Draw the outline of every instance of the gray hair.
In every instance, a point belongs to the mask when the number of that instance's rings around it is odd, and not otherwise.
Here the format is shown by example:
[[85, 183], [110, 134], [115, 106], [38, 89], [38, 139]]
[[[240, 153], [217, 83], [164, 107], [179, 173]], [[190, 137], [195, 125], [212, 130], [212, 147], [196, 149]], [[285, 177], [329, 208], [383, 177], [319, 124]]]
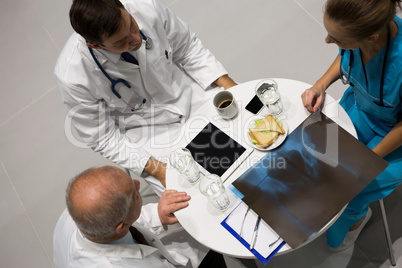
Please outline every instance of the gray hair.
[[70, 181], [66, 190], [66, 202], [68, 211], [79, 229], [86, 235], [95, 240], [101, 241], [110, 237], [113, 233], [118, 224], [124, 220], [128, 214], [130, 205], [129, 197], [115, 190], [113, 186], [116, 176], [122, 176], [117, 172], [119, 169], [112, 167], [102, 167], [102, 177], [110, 180], [112, 187], [99, 187], [100, 192], [103, 201], [90, 208], [85, 210], [77, 208], [75, 203], [72, 199], [72, 193], [78, 190], [77, 187], [77, 183], [89, 176], [93, 175], [95, 169], [93, 168], [87, 170], [78, 175]]

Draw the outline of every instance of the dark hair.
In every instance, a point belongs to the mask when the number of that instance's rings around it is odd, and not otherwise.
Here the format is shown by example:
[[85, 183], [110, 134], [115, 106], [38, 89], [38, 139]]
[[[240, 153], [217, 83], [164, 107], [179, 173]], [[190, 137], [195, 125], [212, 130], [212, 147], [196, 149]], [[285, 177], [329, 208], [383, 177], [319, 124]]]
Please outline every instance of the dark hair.
[[[66, 190], [66, 202], [69, 213], [79, 229], [90, 238], [99, 241], [103, 241], [109, 238], [111, 234], [115, 231], [116, 226], [126, 218], [129, 212], [130, 206], [130, 200], [126, 195], [117, 190], [115, 186], [116, 180], [125, 173], [115, 167], [106, 166], [98, 169], [91, 168], [78, 175], [70, 181]], [[102, 197], [98, 204], [85, 209], [79, 208], [76, 203], [76, 196], [82, 193], [79, 191], [84, 183], [87, 188], [94, 188]], [[90, 185], [87, 184], [87, 178], [92, 176], [99, 179], [99, 183]]]
[[104, 39], [109, 37], [118, 31], [121, 23], [121, 9], [125, 8], [119, 0], [73, 0], [69, 15], [70, 17], [70, 22], [74, 30], [88, 41], [95, 44], [102, 45]]
[[395, 16], [397, 7], [401, 8], [401, 4], [402, 0], [327, 0], [325, 7], [325, 13], [328, 17], [330, 19], [340, 24], [343, 28], [348, 36], [355, 39], [364, 39], [375, 33], [380, 31], [386, 27]]

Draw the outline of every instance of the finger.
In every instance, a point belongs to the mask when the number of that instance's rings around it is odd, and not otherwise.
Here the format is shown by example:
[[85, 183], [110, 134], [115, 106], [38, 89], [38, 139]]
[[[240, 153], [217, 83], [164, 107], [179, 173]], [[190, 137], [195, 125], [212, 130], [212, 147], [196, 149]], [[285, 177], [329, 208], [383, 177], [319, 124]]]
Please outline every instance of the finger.
[[316, 112], [320, 107], [322, 103], [322, 97], [318, 97], [316, 100], [315, 104], [313, 108], [313, 111]]
[[319, 109], [320, 106], [317, 101], [316, 103], [313, 107], [312, 109], [314, 113], [315, 112]]
[[307, 98], [307, 93], [305, 90], [301, 96], [302, 102], [305, 107], [307, 104], [307, 100], [306, 102]]
[[170, 225], [170, 224], [174, 224], [178, 222], [178, 220], [174, 214], [172, 214], [167, 217], [166, 218], [166, 223]]
[[171, 194], [165, 196], [166, 200], [168, 200], [169, 203], [173, 203], [185, 201], [188, 201], [192, 198], [185, 192], [177, 192], [173, 193], [169, 193]]
[[176, 190], [167, 190], [163, 193], [164, 195], [164, 196], [169, 198], [173, 196], [184, 196], [182, 195], [186, 196], [187, 194], [186, 192], [182, 191], [180, 192]]
[[158, 209], [160, 214], [164, 215], [165, 216], [171, 216], [177, 211], [188, 206], [190, 204], [187, 202], [182, 202], [178, 203], [164, 204], [164, 205], [159, 207]]
[[306, 90], [302, 95], [302, 101], [304, 106], [308, 111], [312, 112], [313, 108], [312, 104], [314, 101], [314, 92], [313, 92], [310, 90]]
[[308, 98], [310, 99], [306, 99], [305, 104], [306, 109], [311, 112], [313, 111], [313, 105], [314, 99], [312, 98]]
[[167, 190], [166, 190], [161, 194], [164, 195], [170, 195], [172, 193], [177, 192], [177, 190], [169, 189]]
[[166, 213], [166, 215], [172, 214], [177, 211], [186, 207], [189, 205], [189, 202], [185, 201], [181, 202], [175, 203], [170, 204], [167, 206], [165, 211]]

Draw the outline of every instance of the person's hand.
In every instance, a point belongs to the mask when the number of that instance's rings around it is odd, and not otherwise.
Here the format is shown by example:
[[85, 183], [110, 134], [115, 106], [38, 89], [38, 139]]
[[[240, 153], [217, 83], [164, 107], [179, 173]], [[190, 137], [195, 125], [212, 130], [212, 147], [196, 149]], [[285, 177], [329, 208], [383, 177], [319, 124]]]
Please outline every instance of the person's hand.
[[325, 95], [325, 90], [319, 88], [315, 86], [312, 87], [304, 91], [301, 96], [303, 104], [307, 109], [308, 111], [313, 113], [317, 111], [324, 101]]
[[227, 89], [237, 85], [228, 75], [223, 75], [213, 82], [217, 85], [217, 86], [222, 87], [225, 89]]
[[160, 220], [163, 225], [168, 225], [173, 224], [178, 222], [177, 218], [173, 213], [179, 210], [188, 206], [189, 205], [188, 201], [192, 198], [185, 192], [179, 192], [176, 190], [166, 190], [162, 195], [159, 201], [158, 206], [158, 212]]

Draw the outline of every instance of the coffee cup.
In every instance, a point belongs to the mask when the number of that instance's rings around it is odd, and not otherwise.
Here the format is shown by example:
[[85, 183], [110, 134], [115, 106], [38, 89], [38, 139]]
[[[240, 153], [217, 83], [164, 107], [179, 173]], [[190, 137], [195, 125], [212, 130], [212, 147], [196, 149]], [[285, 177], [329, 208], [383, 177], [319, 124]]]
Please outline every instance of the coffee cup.
[[238, 107], [236, 102], [231, 92], [224, 90], [226, 91], [221, 91], [214, 96], [213, 103], [215, 108], [220, 116], [225, 119], [231, 119], [237, 115], [238, 111]]

